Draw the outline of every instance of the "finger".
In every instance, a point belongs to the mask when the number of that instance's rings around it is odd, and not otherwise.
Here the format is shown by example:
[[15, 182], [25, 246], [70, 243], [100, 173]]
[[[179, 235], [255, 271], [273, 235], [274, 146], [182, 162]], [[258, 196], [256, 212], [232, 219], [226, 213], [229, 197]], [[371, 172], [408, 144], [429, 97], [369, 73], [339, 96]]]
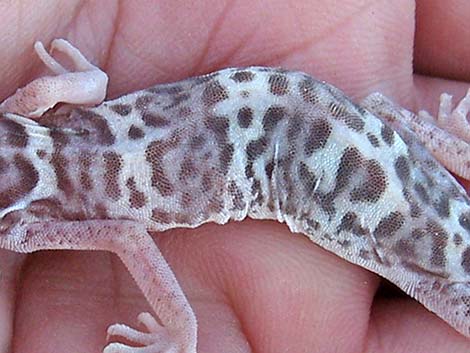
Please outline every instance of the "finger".
[[23, 269], [21, 285], [15, 310], [15, 328], [11, 351], [29, 353], [44, 351], [83, 352], [100, 352], [106, 344], [106, 330], [108, 325], [120, 320], [119, 314], [130, 312], [126, 317], [128, 323], [135, 323], [136, 314], [143, 308], [148, 309], [145, 305], [140, 306], [131, 300], [133, 292], [139, 299], [142, 295], [135, 286], [127, 285], [121, 286], [126, 280], [133, 284], [127, 271], [114, 255], [98, 252], [88, 252], [44, 251], [30, 255]]
[[375, 302], [371, 315], [371, 324], [365, 352], [382, 353], [427, 352], [447, 352], [460, 353], [468, 352], [470, 348], [470, 344], [468, 339], [458, 333], [450, 327], [443, 321], [420, 305], [416, 302], [408, 298], [400, 298], [396, 299], [380, 299]]
[[470, 55], [470, 49], [467, 44], [470, 33], [467, 25], [470, 20], [470, 2], [463, 0], [452, 0], [448, 1], [430, 0], [421, 0], [416, 2], [417, 7], [416, 18], [415, 63], [414, 62], [416, 72], [425, 75], [463, 81], [470, 81], [470, 63], [468, 59]]
[[[378, 281], [377, 277], [369, 272], [352, 265], [321, 249], [304, 236], [290, 233], [286, 226], [271, 222], [246, 221], [241, 223], [221, 226], [208, 225], [194, 231], [189, 235], [172, 231], [165, 242], [158, 242], [184, 285], [190, 283], [186, 292], [191, 303], [195, 306], [201, 332], [215, 332], [227, 330], [231, 334], [201, 336], [200, 344], [205, 347], [226, 347], [225, 352], [243, 346], [243, 336], [252, 351], [267, 352], [291, 350], [297, 352], [305, 351], [305, 347], [313, 347], [319, 351], [356, 352], [361, 350], [367, 331], [370, 307]], [[217, 314], [209, 314], [208, 310], [214, 310], [214, 303], [227, 303], [221, 311], [218, 305]], [[194, 305], [194, 298], [211, 305]], [[212, 289], [209, 299], [203, 299], [208, 287]], [[185, 241], [187, 237], [191, 237], [190, 248]], [[181, 257], [184, 257], [184, 268], [181, 267]]]
[[[194, 7], [184, 2], [164, 1], [155, 2], [150, 6], [134, 2], [123, 2], [120, 21], [109, 57], [107, 70], [111, 78], [111, 96], [133, 90], [147, 87], [158, 82], [168, 82], [230, 66], [263, 65], [302, 70], [338, 85], [348, 93], [360, 98], [370, 91], [366, 89], [373, 84], [376, 90], [398, 85], [401, 92], [404, 86], [411, 85], [412, 44], [414, 33], [414, 2], [410, 0], [378, 3], [343, 0], [340, 4], [322, 1], [295, 0], [266, 2], [262, 0], [245, 0], [227, 3], [213, 0], [200, 2]], [[404, 80], [404, 72], [409, 75]], [[387, 47], [392, 42], [392, 48]]]
[[25, 256], [4, 250], [0, 250], [0, 317], [2, 318], [0, 321], [0, 352], [7, 352], [11, 346], [11, 342], [14, 329], [14, 318], [16, 299], [17, 289], [18, 285], [17, 281], [19, 272], [25, 258]]

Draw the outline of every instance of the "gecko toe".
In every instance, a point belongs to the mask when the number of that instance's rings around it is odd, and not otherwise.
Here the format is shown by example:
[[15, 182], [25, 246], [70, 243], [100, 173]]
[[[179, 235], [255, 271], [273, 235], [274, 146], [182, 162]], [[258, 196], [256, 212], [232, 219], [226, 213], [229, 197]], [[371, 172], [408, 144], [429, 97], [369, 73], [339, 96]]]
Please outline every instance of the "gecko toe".
[[103, 353], [177, 353], [184, 352], [183, 345], [178, 345], [177, 342], [171, 334], [168, 329], [158, 323], [151, 314], [145, 312], [138, 315], [138, 321], [144, 325], [149, 332], [143, 332], [123, 324], [115, 324], [110, 326], [107, 331], [108, 337], [113, 336], [118, 336], [137, 345], [141, 345], [141, 347], [135, 347], [117, 342], [113, 342], [107, 345], [103, 351]]

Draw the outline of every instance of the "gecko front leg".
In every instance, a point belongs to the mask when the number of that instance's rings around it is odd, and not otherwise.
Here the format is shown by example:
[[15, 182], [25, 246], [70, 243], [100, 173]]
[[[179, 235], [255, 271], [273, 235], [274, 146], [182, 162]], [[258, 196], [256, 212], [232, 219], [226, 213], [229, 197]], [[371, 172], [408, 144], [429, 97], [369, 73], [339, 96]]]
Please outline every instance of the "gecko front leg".
[[[152, 353], [196, 353], [197, 331], [197, 323], [194, 313], [174, 275], [146, 228], [137, 222], [120, 220], [91, 220], [93, 221], [46, 222], [18, 225], [9, 231], [0, 242], [0, 247], [18, 252], [28, 253], [39, 250], [54, 250], [58, 249], [79, 250], [104, 250], [116, 253], [126, 266], [160, 320], [163, 325], [159, 324], [149, 313], [141, 313], [137, 319], [146, 326], [148, 332], [140, 332], [122, 324], [116, 324], [109, 327], [108, 334], [120, 336], [130, 341], [146, 347], [145, 352]], [[110, 344], [104, 349], [104, 353], [142, 352], [143, 347], [132, 347], [125, 344], [115, 342]]]
[[[143, 224], [127, 220], [53, 221], [40, 222], [36, 220], [28, 222], [20, 222], [9, 230], [0, 233], [0, 248], [26, 253], [48, 249], [105, 250], [116, 253], [126, 266], [160, 320], [162, 326], [148, 313], [139, 314], [138, 320], [146, 326], [148, 332], [140, 332], [122, 324], [116, 324], [109, 327], [108, 336], [120, 336], [131, 342], [145, 346], [145, 353], [196, 353], [197, 325], [195, 316], [173, 273]], [[52, 42], [51, 51], [55, 49], [63, 53], [71, 60], [76, 71], [70, 73], [48, 53], [40, 42], [35, 43], [35, 49], [42, 62], [58, 76], [41, 77], [19, 90], [0, 105], [0, 112], [14, 113], [35, 119], [59, 102], [73, 104], [88, 105], [100, 103], [105, 97], [108, 78], [106, 74], [87, 61], [80, 51], [65, 40], [57, 39]], [[129, 353], [135, 350], [141, 352], [143, 348], [132, 347], [125, 344], [114, 342], [105, 347], [104, 353]], [[37, 169], [42, 171], [49, 166], [42, 165]], [[27, 167], [22, 166], [21, 171], [27, 173]], [[29, 158], [28, 151], [21, 151]], [[23, 216], [28, 219], [28, 211]], [[57, 153], [67, 154], [63, 150]], [[39, 173], [35, 170], [33, 177]]]
[[74, 66], [74, 71], [68, 71], [47, 52], [41, 42], [36, 42], [34, 48], [40, 59], [56, 76], [44, 76], [33, 81], [24, 87], [19, 89], [11, 96], [4, 101], [0, 106], [0, 112], [4, 112], [13, 113], [32, 118], [40, 117], [44, 112], [53, 107], [58, 103], [63, 103], [89, 105], [95, 105], [101, 103], [105, 98], [108, 80], [107, 74], [92, 64], [83, 56], [79, 50], [63, 39], [57, 39], [52, 42], [51, 51], [56, 50], [61, 52], [67, 56], [72, 62]]

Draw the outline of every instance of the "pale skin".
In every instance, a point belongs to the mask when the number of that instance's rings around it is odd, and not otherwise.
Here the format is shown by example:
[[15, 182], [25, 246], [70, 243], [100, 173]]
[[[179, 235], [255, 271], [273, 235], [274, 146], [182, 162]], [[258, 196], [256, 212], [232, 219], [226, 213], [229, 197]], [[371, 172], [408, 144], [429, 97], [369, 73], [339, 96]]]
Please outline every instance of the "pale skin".
[[[412, 111], [421, 108], [436, 112], [439, 93], [446, 91], [460, 97], [470, 85], [467, 36], [461, 24], [469, 21], [470, 4], [448, 0], [446, 7], [436, 11], [432, 0], [419, 4], [417, 34], [414, 38], [414, 1], [376, 2], [344, 1], [333, 6], [323, 1], [285, 1], [243, 1], [235, 3], [218, 1], [176, 5], [174, 1], [120, 2], [119, 8], [113, 1], [68, 3], [59, 7], [53, 2], [34, 7], [26, 1], [18, 5], [0, 5], [1, 33], [8, 34], [0, 44], [1, 100], [45, 71], [31, 50], [34, 40], [48, 41], [57, 37], [67, 37], [89, 58], [110, 75], [110, 98], [160, 82], [172, 81], [225, 67], [258, 64], [300, 69], [336, 85], [357, 100], [374, 91], [380, 91]], [[198, 317], [199, 327], [199, 352], [326, 352], [468, 352], [470, 342], [413, 300], [394, 291], [388, 296], [376, 295], [381, 278], [321, 249], [302, 236], [292, 236], [285, 226], [272, 222], [247, 221], [223, 226], [207, 225], [195, 230], [178, 230], [156, 235], [155, 240], [173, 269]], [[105, 346], [106, 326], [117, 321], [136, 325], [136, 314], [150, 308], [116, 255], [102, 252], [41, 252], [26, 256], [0, 251], [0, 352], [80, 351], [97, 353]], [[430, 76], [413, 76], [412, 57], [416, 62], [413, 70]], [[436, 77], [448, 77], [467, 82], [446, 81]]]

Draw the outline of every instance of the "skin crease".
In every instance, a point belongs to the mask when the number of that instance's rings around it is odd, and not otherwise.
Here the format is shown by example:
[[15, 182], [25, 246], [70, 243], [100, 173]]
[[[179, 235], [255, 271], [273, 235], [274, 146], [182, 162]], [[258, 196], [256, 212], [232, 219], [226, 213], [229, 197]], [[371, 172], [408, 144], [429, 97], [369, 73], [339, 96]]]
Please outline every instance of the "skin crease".
[[[196, 6], [184, 1], [33, 1], [0, 3], [0, 54], [1, 100], [46, 71], [32, 52], [33, 41], [42, 40], [47, 45], [52, 38], [65, 37], [110, 75], [109, 98], [158, 83], [172, 81], [230, 66], [263, 65], [300, 69], [338, 86], [357, 101], [373, 91], [380, 91], [410, 110], [423, 107], [435, 113], [439, 94], [443, 91], [462, 96], [469, 83], [443, 80], [442, 73], [454, 80], [470, 81], [470, 64], [468, 60], [443, 60], [447, 57], [466, 57], [466, 46], [455, 43], [469, 43], [465, 25], [470, 19], [470, 2], [463, 0], [446, 1], [449, 5], [436, 12], [431, 10], [434, 0], [410, 1], [361, 1], [345, 0], [333, 2], [305, 0], [198, 1]], [[409, 297], [393, 291], [391, 295], [376, 295], [381, 278], [323, 250], [302, 236], [292, 236], [286, 226], [271, 222], [246, 221], [223, 226], [207, 225], [195, 230], [175, 230], [155, 235], [155, 239], [174, 271], [198, 317], [200, 353], [285, 352], [397, 353], [402, 352], [469, 352], [470, 342]], [[149, 308], [142, 294], [116, 256], [105, 252], [45, 251], [26, 256], [0, 250], [0, 352], [99, 352], [105, 344], [106, 326], [117, 321], [135, 325], [137, 313]]]

